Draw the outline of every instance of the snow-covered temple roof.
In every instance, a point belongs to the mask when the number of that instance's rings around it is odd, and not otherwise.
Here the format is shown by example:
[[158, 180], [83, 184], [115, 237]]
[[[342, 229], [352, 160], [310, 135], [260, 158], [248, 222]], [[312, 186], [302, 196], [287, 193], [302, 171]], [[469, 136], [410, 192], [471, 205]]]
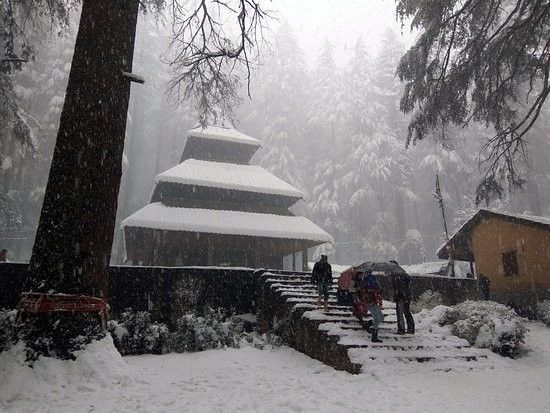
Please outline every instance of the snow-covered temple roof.
[[327, 242], [334, 243], [333, 238], [327, 233], [306, 218], [299, 216], [287, 216], [236, 211], [216, 210], [188, 208], [169, 207], [159, 202], [147, 205], [129, 217], [122, 221], [121, 227], [138, 227], [164, 230], [222, 234], [274, 238], [308, 240], [322, 243]]
[[224, 141], [251, 145], [260, 147], [262, 144], [260, 140], [251, 137], [232, 128], [216, 126], [208, 126], [205, 128], [199, 127], [188, 131], [188, 136], [193, 137]]
[[273, 175], [265, 169], [259, 166], [253, 165], [243, 165], [199, 160], [193, 159], [187, 159], [182, 163], [159, 174], [155, 177], [155, 182], [166, 182], [228, 189], [285, 196], [299, 198], [303, 198], [303, 193], [294, 187]]

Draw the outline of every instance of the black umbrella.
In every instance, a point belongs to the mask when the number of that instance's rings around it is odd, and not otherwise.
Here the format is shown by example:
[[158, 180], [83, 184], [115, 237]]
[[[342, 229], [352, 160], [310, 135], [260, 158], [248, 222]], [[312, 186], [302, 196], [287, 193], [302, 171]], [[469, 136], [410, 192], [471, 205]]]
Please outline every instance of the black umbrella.
[[400, 274], [406, 274], [405, 270], [397, 264], [390, 262], [372, 262], [368, 261], [370, 262], [365, 262], [359, 265], [354, 267], [355, 271], [362, 273], [370, 271], [371, 272], [379, 272]]

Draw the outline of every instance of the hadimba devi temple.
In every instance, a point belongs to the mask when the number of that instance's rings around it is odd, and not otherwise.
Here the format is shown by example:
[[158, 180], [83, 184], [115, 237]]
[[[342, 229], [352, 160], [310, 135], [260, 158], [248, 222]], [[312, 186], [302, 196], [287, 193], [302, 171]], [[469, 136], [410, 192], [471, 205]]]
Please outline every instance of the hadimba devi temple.
[[307, 270], [308, 249], [324, 243], [334, 243], [331, 236], [305, 217], [293, 215], [288, 209], [303, 197], [303, 193], [259, 166], [249, 164], [251, 158], [261, 146], [260, 141], [230, 128], [211, 127], [190, 130], [179, 165], [156, 175], [151, 203], [122, 221], [126, 249], [127, 261], [140, 265], [171, 266], [225, 266], [282, 269], [284, 260], [288, 269]]

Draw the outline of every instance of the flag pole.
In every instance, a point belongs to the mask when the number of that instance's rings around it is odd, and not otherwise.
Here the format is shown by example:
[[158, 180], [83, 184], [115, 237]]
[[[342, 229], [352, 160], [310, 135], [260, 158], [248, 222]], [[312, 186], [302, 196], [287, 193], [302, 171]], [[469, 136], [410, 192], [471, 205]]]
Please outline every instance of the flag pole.
[[451, 276], [453, 277], [455, 276], [454, 265], [454, 261], [452, 257], [452, 248], [448, 243], [450, 239], [446, 219], [443, 198], [441, 190], [440, 182], [438, 173], [436, 173], [435, 192], [434, 196], [437, 200], [439, 206], [441, 210], [447, 245], [449, 260], [449, 265]]

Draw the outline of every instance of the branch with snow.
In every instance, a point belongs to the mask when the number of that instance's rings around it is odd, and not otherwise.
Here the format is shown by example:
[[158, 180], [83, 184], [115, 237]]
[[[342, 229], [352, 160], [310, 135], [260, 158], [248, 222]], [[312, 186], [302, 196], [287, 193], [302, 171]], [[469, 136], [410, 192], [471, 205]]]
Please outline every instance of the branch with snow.
[[186, 7], [189, 2], [173, 0], [171, 9], [173, 38], [171, 42], [169, 56], [166, 60], [170, 66], [174, 76], [169, 84], [169, 92], [177, 103], [192, 97], [199, 111], [201, 124], [214, 123], [225, 117], [232, 117], [232, 107], [239, 100], [236, 91], [240, 81], [237, 70], [244, 69], [247, 82], [250, 80], [251, 64], [258, 52], [259, 45], [264, 42], [265, 21], [271, 14], [262, 8], [258, 0], [202, 0], [194, 2], [190, 10]]

